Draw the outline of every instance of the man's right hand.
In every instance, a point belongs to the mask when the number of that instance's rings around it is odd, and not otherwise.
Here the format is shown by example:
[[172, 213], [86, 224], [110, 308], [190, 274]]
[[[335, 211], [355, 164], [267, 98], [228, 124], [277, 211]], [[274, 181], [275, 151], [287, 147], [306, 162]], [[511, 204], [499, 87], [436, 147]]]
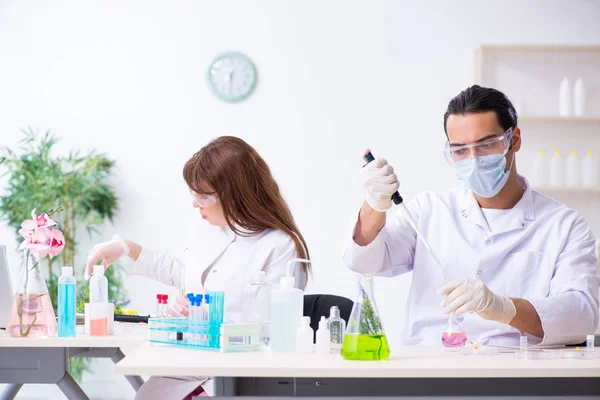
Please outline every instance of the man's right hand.
[[384, 213], [393, 206], [392, 195], [399, 189], [399, 182], [392, 166], [389, 165], [385, 159], [376, 159], [362, 168], [361, 172], [363, 184], [367, 190], [367, 196], [366, 200], [370, 207], [376, 211]]

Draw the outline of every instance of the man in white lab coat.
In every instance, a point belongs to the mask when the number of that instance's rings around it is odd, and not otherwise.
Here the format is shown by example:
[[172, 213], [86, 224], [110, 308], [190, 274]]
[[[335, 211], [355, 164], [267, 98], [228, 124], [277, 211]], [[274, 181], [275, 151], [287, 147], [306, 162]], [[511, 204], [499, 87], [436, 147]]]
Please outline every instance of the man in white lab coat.
[[518, 345], [520, 336], [525, 333], [533, 344], [567, 344], [585, 341], [585, 336], [594, 332], [599, 323], [598, 292], [600, 280], [596, 275], [595, 241], [586, 222], [579, 213], [532, 190], [526, 179], [518, 175], [515, 157], [521, 146], [521, 135], [514, 107], [505, 95], [494, 89], [472, 86], [451, 100], [444, 116], [444, 126], [448, 140], [445, 156], [463, 185], [445, 193], [425, 192], [406, 204], [417, 226], [447, 270], [448, 282], [401, 212], [401, 207], [392, 208], [391, 195], [400, 187], [392, 167], [383, 159], [374, 160], [361, 170], [367, 197], [360, 211], [344, 256], [345, 262], [352, 271], [390, 277], [413, 271], [413, 279], [404, 316], [402, 344], [438, 345], [449, 313], [462, 316], [462, 327], [470, 340], [499, 345]]

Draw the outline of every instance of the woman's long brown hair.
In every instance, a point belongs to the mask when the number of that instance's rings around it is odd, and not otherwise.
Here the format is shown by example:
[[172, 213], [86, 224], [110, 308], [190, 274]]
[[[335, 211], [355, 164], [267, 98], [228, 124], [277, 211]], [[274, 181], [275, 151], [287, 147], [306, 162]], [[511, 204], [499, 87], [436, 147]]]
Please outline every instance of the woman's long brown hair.
[[[201, 194], [211, 194], [216, 193], [221, 203], [226, 221], [231, 230], [242, 236], [250, 236], [258, 234], [268, 229], [284, 231], [293, 240], [299, 257], [309, 259], [308, 249], [305, 240], [300, 232], [272, 174], [268, 166], [256, 150], [240, 138], [229, 136], [222, 136], [212, 141], [195, 154], [184, 166], [183, 175], [188, 186], [195, 192]], [[310, 268], [304, 264], [304, 269], [307, 273]], [[246, 231], [242, 232], [238, 227]]]

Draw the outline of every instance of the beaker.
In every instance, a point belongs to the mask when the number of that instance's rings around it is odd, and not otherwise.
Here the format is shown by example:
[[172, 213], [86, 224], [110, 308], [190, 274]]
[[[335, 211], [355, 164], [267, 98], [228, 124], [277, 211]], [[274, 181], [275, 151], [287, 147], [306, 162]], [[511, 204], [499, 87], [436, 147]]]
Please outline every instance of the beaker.
[[57, 332], [57, 323], [51, 300], [48, 291], [45, 280], [40, 269], [40, 258], [32, 253], [27, 249], [24, 253], [21, 278], [15, 292], [7, 324], [7, 330], [12, 337], [37, 337], [54, 336]]
[[442, 334], [441, 340], [444, 347], [451, 348], [460, 347], [464, 345], [467, 341], [467, 337], [465, 333], [462, 329], [455, 316], [449, 314], [447, 324]]
[[378, 310], [375, 301], [373, 290], [373, 277], [369, 275], [358, 275], [358, 295], [353, 307], [341, 351], [343, 358], [349, 360], [360, 360], [364, 361], [381, 360], [386, 360], [389, 356], [390, 352], [386, 336], [383, 330]]

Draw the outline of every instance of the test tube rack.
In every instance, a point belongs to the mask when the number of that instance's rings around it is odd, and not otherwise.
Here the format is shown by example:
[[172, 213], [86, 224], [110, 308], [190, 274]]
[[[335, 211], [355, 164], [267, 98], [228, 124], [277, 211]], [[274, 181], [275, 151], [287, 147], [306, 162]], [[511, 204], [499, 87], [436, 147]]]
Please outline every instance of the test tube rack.
[[149, 342], [196, 348], [206, 350], [225, 352], [246, 352], [259, 350], [259, 336], [260, 328], [258, 323], [213, 323], [209, 321], [190, 322], [188, 318], [150, 318], [148, 322], [149, 328]]

